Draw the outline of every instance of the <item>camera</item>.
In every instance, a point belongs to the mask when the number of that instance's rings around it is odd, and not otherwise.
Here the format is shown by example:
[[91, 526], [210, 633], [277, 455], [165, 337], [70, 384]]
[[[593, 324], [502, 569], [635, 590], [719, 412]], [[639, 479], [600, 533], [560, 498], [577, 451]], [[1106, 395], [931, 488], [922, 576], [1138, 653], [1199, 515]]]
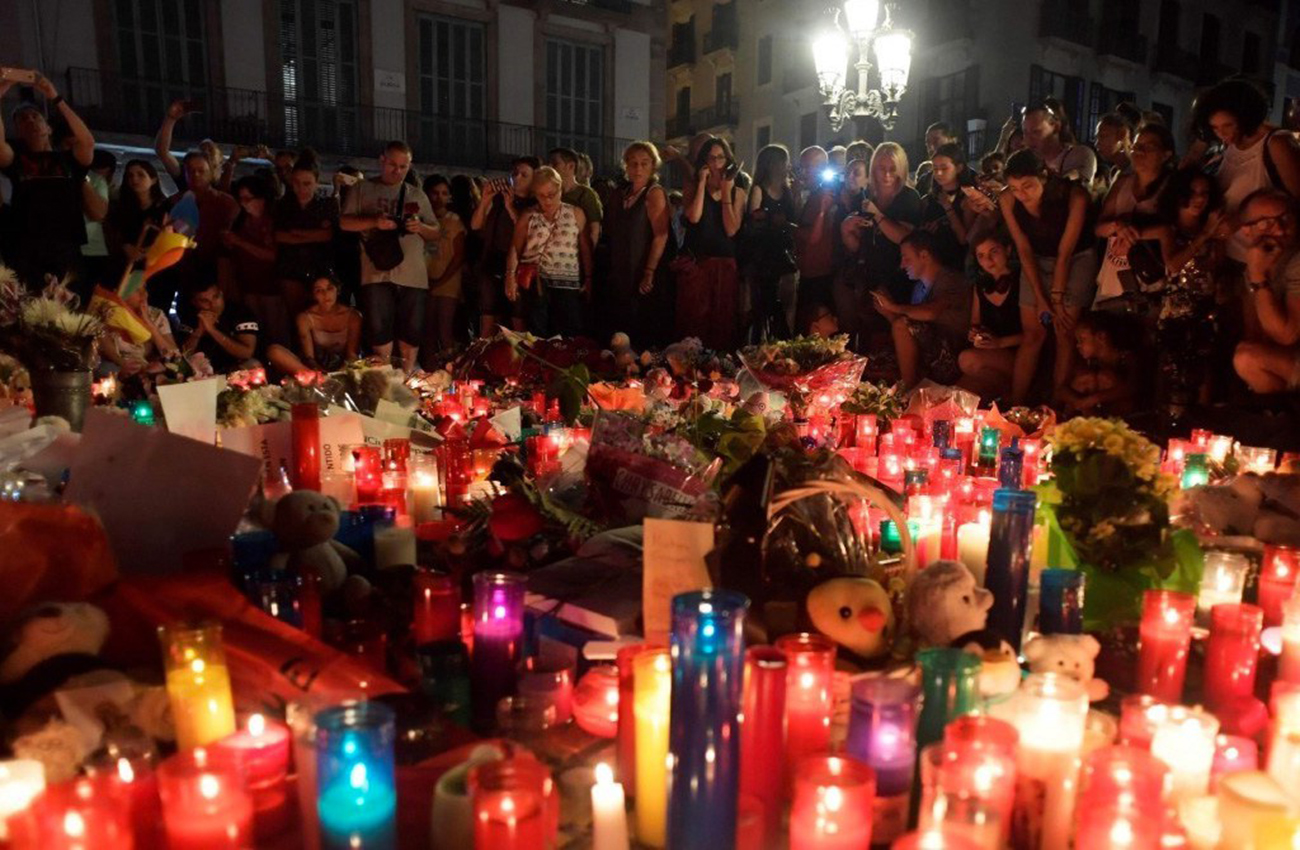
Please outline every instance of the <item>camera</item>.
[[819, 177], [821, 185], [828, 187], [838, 186], [844, 182], [844, 174], [839, 170], [828, 166], [821, 171]]

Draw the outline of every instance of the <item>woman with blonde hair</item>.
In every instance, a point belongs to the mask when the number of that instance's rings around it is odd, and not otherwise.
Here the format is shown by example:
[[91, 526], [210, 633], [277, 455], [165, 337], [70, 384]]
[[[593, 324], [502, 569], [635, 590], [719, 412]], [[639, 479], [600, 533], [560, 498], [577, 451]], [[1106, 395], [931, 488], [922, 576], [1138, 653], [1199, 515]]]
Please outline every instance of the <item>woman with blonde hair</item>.
[[523, 298], [529, 331], [541, 336], [556, 334], [575, 336], [582, 332], [585, 306], [591, 295], [592, 265], [592, 247], [586, 236], [586, 217], [581, 209], [561, 201], [563, 179], [554, 168], [543, 166], [532, 177], [532, 195], [538, 205], [520, 215], [515, 224], [514, 238], [506, 262], [505, 295], [512, 302]]
[[603, 309], [598, 312], [604, 317], [602, 331], [606, 334], [625, 332], [637, 347], [660, 342], [670, 329], [666, 308], [669, 254], [670, 212], [667, 193], [658, 183], [658, 171], [661, 161], [657, 148], [650, 141], [634, 141], [624, 150], [622, 160], [626, 183], [613, 192], [605, 208], [604, 227], [609, 244], [606, 286], [602, 287]]
[[860, 335], [859, 345], [863, 345], [862, 334], [874, 330], [887, 331], [887, 324], [875, 309], [870, 295], [871, 291], [882, 290], [896, 303], [912, 304], [912, 283], [902, 269], [899, 244], [921, 222], [923, 205], [920, 195], [910, 184], [908, 158], [902, 147], [895, 142], [884, 142], [874, 150], [869, 166], [867, 190], [855, 209], [848, 209], [840, 231], [845, 249], [846, 261], [836, 285], [835, 296], [842, 330]]

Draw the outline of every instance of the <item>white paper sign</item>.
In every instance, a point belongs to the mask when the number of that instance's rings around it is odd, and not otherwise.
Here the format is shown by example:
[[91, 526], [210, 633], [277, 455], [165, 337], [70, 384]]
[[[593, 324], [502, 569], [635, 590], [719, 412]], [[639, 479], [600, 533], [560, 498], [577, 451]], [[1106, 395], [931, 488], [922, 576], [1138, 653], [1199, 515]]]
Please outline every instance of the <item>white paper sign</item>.
[[671, 600], [678, 594], [712, 587], [704, 557], [714, 548], [714, 528], [712, 524], [665, 519], [647, 518], [644, 523], [643, 616], [645, 635], [648, 641], [667, 641], [671, 627]]
[[214, 444], [216, 432], [216, 411], [217, 397], [226, 384], [223, 376], [178, 384], [157, 386], [157, 388], [168, 431], [210, 445]]
[[[283, 464], [291, 464], [292, 450], [292, 424], [286, 420], [256, 426], [222, 429], [222, 447], [258, 458], [262, 464], [262, 475], [268, 480], [274, 480]], [[323, 417], [319, 422], [321, 445], [321, 472], [323, 477], [345, 474], [344, 460], [345, 447], [365, 443], [360, 416], [349, 412]]]
[[512, 442], [518, 441], [522, 434], [521, 409], [517, 406], [501, 412], [490, 419], [491, 424]]

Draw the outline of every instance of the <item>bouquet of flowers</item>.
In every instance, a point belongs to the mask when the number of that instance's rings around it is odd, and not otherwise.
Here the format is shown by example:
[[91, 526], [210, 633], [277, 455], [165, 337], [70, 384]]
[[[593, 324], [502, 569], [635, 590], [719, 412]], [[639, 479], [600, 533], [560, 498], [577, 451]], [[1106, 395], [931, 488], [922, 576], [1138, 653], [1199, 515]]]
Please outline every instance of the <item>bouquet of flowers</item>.
[[1193, 592], [1199, 587], [1201, 560], [1195, 537], [1186, 531], [1170, 532], [1169, 500], [1176, 490], [1174, 478], [1160, 471], [1160, 449], [1120, 420], [1079, 417], [1057, 426], [1047, 437], [1053, 450], [1051, 466], [1053, 481], [1039, 488], [1045, 508], [1050, 514], [1049, 527], [1060, 531], [1077, 565], [1089, 575], [1084, 618], [1103, 624], [1137, 618], [1143, 590], [1155, 587]]
[[768, 389], [778, 391], [797, 390], [804, 393], [815, 390], [842, 388], [857, 383], [866, 364], [866, 358], [857, 356], [847, 350], [848, 335], [839, 335], [831, 338], [803, 337], [744, 347], [739, 353], [742, 363], [759, 382]]
[[879, 420], [894, 420], [901, 416], [906, 406], [906, 395], [901, 388], [901, 384], [889, 385], [867, 381], [858, 384], [852, 391], [841, 407], [843, 412], [856, 415], [876, 415]]
[[67, 287], [66, 282], [51, 280], [39, 294], [28, 292], [11, 269], [0, 265], [0, 341], [30, 370], [82, 371], [93, 367], [96, 356], [96, 343], [104, 327], [99, 317], [79, 311], [77, 298]]

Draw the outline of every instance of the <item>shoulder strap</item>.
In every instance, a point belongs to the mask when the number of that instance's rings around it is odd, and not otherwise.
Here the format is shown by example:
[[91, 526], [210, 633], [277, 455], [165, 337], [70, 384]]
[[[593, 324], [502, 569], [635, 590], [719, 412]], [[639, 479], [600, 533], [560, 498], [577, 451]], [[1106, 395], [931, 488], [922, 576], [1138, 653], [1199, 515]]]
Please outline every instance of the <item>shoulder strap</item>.
[[1285, 188], [1272, 156], [1270, 149], [1270, 145], [1272, 138], [1281, 130], [1274, 130], [1269, 133], [1263, 141], [1263, 160], [1267, 175], [1273, 188], [1280, 189]]

